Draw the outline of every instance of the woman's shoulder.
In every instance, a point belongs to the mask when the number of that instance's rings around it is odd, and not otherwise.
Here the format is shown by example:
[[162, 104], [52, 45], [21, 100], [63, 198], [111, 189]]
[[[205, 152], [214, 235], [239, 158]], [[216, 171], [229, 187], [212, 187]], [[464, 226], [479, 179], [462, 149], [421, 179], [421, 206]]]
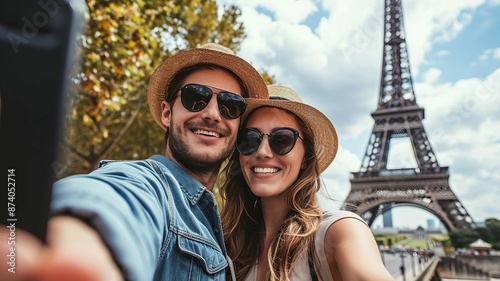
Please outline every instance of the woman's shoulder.
[[334, 223], [344, 219], [351, 219], [358, 220], [365, 224], [366, 223], [360, 216], [353, 212], [349, 211], [341, 210], [335, 211], [324, 211], [322, 216], [322, 220], [320, 224], [319, 228], [316, 234], [316, 239], [320, 244], [324, 241], [326, 233]]
[[363, 222], [364, 223], [366, 223], [360, 216], [353, 212], [349, 211], [342, 210], [338, 210], [336, 211], [324, 211], [322, 216], [322, 220], [320, 228], [323, 227], [327, 227], [332, 224], [342, 219], [349, 218], [351, 218], [359, 220]]
[[[369, 229], [368, 225], [360, 216], [353, 212], [349, 211], [341, 210], [336, 211], [327, 211], [323, 212], [322, 220], [319, 227], [316, 237], [317, 240], [323, 241], [328, 234], [326, 233], [338, 233], [338, 231], [344, 232], [350, 230], [359, 230], [360, 228], [364, 228]], [[342, 221], [346, 223], [339, 224], [339, 221]], [[347, 226], [347, 229], [344, 228]]]
[[323, 214], [323, 218], [317, 233], [316, 239], [320, 239], [323, 241], [331, 241], [328, 243], [332, 243], [335, 241], [344, 243], [346, 241], [351, 241], [361, 237], [365, 238], [372, 235], [370, 228], [365, 220], [360, 216], [352, 212], [340, 210], [342, 211], [327, 212]]
[[319, 228], [316, 234], [315, 241], [315, 251], [318, 263], [315, 270], [322, 276], [323, 280], [333, 280], [332, 274], [329, 267], [328, 259], [326, 253], [326, 246], [327, 244], [325, 240], [327, 233], [328, 229], [335, 223], [341, 220], [348, 219], [359, 220], [364, 222], [360, 216], [350, 211], [339, 210], [337, 211], [324, 211], [322, 216], [322, 220]]

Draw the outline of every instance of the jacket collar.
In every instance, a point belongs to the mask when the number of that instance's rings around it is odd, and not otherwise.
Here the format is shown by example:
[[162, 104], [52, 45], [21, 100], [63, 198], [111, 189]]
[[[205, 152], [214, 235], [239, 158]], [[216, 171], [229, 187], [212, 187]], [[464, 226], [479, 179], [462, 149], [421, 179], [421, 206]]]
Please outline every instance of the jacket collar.
[[161, 163], [174, 175], [182, 190], [192, 205], [198, 203], [202, 196], [204, 192], [209, 190], [207, 188], [189, 174], [188, 174], [186, 170], [168, 158], [162, 155], [154, 155], [149, 158]]

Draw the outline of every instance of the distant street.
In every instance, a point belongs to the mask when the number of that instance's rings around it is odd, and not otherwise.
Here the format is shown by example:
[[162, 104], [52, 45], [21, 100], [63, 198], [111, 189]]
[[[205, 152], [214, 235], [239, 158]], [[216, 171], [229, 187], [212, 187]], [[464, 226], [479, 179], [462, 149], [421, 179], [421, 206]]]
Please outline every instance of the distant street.
[[[420, 273], [430, 264], [431, 259], [425, 260], [424, 258], [417, 255], [413, 255], [408, 253], [403, 254], [399, 253], [392, 254], [388, 253], [382, 253], [382, 258], [387, 269], [392, 276], [397, 280], [412, 281], [419, 277]], [[401, 268], [404, 263], [405, 277], [401, 273]]]

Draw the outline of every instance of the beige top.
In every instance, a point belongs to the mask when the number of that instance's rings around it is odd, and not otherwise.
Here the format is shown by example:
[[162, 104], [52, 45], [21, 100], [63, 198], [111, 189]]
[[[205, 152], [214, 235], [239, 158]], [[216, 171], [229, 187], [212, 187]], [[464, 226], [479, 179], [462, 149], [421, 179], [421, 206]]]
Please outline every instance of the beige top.
[[[357, 219], [365, 223], [363, 219], [355, 213], [347, 211], [335, 211], [333, 212], [326, 212], [323, 214], [323, 218], [315, 238], [315, 249], [319, 264], [321, 265], [319, 269], [315, 264], [316, 273], [319, 280], [326, 281], [333, 281], [333, 277], [331, 275], [324, 248], [325, 235], [329, 227], [338, 220], [345, 218], [350, 218]], [[310, 274], [307, 250], [300, 258], [292, 271], [290, 281], [308, 281], [312, 280]], [[254, 265], [247, 276], [243, 281], [257, 281], [257, 265]]]

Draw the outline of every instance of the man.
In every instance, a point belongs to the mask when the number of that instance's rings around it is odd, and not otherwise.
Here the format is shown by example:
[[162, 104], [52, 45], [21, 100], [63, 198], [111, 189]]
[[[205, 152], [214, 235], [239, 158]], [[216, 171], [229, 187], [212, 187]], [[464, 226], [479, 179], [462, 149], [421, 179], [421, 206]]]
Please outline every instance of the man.
[[[233, 152], [241, 115], [247, 107], [243, 97], [268, 98], [267, 88], [259, 73], [247, 62], [233, 54], [229, 49], [217, 44], [206, 44], [200, 47], [176, 54], [157, 68], [150, 79], [147, 91], [149, 105], [154, 118], [161, 127], [166, 130], [166, 146], [165, 155], [155, 155], [144, 161], [104, 161], [100, 168], [87, 175], [75, 175], [58, 181], [54, 186], [52, 206], [53, 218], [49, 221], [47, 235], [48, 246], [20, 246], [18, 255], [26, 255], [24, 269], [35, 280], [225, 280], [225, 270], [229, 263], [225, 250], [221, 226], [214, 197], [211, 193], [222, 163]], [[16, 275], [6, 275], [11, 281]]]

